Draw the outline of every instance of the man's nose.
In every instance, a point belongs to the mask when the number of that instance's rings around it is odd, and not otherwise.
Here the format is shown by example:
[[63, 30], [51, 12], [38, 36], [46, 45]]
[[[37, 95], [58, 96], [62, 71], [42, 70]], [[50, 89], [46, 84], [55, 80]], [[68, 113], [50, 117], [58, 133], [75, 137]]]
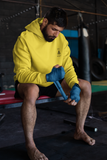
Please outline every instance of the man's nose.
[[59, 37], [58, 36], [60, 32], [58, 31], [57, 30], [54, 34], [55, 37]]

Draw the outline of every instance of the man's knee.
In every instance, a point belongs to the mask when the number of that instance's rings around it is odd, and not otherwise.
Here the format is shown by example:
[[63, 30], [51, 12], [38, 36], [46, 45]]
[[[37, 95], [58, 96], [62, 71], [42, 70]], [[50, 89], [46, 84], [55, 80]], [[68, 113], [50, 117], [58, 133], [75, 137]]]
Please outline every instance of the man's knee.
[[81, 92], [87, 96], [91, 97], [91, 92], [92, 94], [91, 90], [91, 86], [90, 82], [89, 82], [85, 80], [79, 79], [79, 83], [81, 90]]
[[35, 102], [39, 95], [39, 87], [37, 85], [33, 84], [20, 84], [19, 87], [19, 94], [21, 89], [21, 97], [24, 99], [33, 103]]

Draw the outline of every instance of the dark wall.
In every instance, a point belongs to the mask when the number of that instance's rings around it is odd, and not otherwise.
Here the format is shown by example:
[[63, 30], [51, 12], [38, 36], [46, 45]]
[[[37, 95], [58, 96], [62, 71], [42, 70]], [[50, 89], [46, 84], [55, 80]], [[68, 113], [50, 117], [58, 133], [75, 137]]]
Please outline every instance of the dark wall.
[[[14, 75], [13, 71], [14, 63], [13, 65], [12, 50], [18, 36], [24, 29], [24, 27], [36, 18], [34, 5], [30, 5], [31, 2], [32, 3], [37, 2], [34, 0], [21, 0], [22, 3], [19, 3], [21, 1], [15, 0], [17, 3], [6, 2], [1, 0], [0, 3], [0, 72], [3, 72], [5, 75], [3, 79], [3, 83], [4, 87], [9, 87], [10, 85], [14, 85], [13, 77]], [[83, 14], [83, 18], [85, 23], [87, 24], [89, 31], [90, 39], [91, 53], [92, 57], [97, 57], [97, 50], [98, 48], [102, 48], [103, 50], [105, 37], [107, 36], [107, 21], [104, 19], [107, 19], [107, 16], [103, 17], [104, 16], [96, 16], [92, 14]], [[71, 0], [66, 0], [70, 2], [70, 3], [67, 2], [63, 0], [42, 0], [42, 5], [54, 6], [58, 6], [69, 9], [79, 10], [83, 10], [94, 13], [96, 12], [107, 15], [107, 7], [102, 1], [98, 0]], [[76, 13], [77, 12], [72, 12], [67, 10], [68, 18], [68, 24], [67, 29], [74, 30], [76, 30], [78, 25], [77, 16], [78, 15], [71, 15]], [[42, 7], [42, 8], [41, 12], [43, 17], [44, 13], [48, 10], [48, 7]], [[107, 0], [103, 1], [107, 4]], [[23, 4], [25, 3], [29, 3], [29, 4]], [[97, 21], [99, 23], [94, 23]]]
[[[35, 8], [31, 8], [32, 7], [32, 6], [20, 4], [16, 4], [12, 3], [2, 2], [0, 0], [0, 21], [1, 19], [0, 26], [0, 72], [2, 72], [6, 75], [3, 78], [3, 83], [4, 87], [9, 87], [10, 85], [14, 85], [13, 75], [14, 76], [13, 70], [14, 66], [13, 62], [12, 51], [17, 38], [24, 29], [25, 26], [33, 20], [34, 20], [36, 16], [35, 15]], [[17, 16], [16, 14], [20, 13], [22, 11], [23, 13]], [[30, 8], [32, 9], [28, 11], [25, 10], [29, 8]], [[10, 17], [14, 15], [16, 16], [14, 17]], [[6, 21], [5, 18], [8, 18]], [[23, 12], [24, 11], [26, 12]]]

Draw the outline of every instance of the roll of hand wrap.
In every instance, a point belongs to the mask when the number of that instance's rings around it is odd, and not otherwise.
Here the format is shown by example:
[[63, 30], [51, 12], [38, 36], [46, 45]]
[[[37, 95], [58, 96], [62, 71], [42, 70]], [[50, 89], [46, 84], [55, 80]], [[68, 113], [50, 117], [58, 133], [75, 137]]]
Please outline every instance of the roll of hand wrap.
[[60, 82], [59, 84], [59, 80], [63, 79], [65, 75], [65, 72], [63, 67], [56, 68], [54, 67], [50, 73], [46, 75], [47, 82], [54, 82], [55, 85], [63, 97], [65, 101], [66, 100], [67, 100], [68, 97], [66, 95], [62, 88]]
[[63, 90], [61, 84], [60, 85], [59, 81], [57, 81], [53, 83], [55, 84], [55, 85], [63, 97], [65, 101], [66, 99], [67, 101], [68, 97]]
[[73, 101], [74, 99], [76, 103], [77, 101], [77, 104], [80, 99], [80, 94], [81, 90], [78, 84], [75, 83], [75, 84], [72, 88], [70, 92], [70, 97]]
[[65, 74], [64, 68], [63, 67], [55, 68], [55, 66], [49, 74], [46, 74], [47, 83], [48, 82], [53, 82], [58, 81], [64, 78]]

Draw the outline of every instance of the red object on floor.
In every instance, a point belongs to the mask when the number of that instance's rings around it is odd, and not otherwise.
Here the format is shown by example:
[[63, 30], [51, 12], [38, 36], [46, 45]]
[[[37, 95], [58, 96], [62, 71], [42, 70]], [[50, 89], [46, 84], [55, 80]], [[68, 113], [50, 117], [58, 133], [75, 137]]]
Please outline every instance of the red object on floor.
[[[8, 104], [17, 103], [23, 102], [24, 101], [20, 98], [16, 98], [14, 97], [15, 91], [7, 90], [2, 90], [4, 91], [0, 93], [0, 105], [4, 105]], [[51, 97], [43, 95], [42, 97], [41, 95], [38, 99], [38, 100], [50, 98]]]

